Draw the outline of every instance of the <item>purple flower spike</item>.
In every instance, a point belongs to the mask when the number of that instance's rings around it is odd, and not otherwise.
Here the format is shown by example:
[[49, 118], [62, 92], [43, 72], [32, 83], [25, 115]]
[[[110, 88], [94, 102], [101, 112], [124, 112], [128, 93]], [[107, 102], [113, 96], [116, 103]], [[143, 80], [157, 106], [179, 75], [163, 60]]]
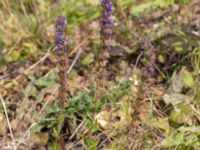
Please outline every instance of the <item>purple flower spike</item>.
[[111, 41], [112, 29], [112, 28], [114, 25], [114, 21], [111, 17], [111, 15], [113, 11], [112, 7], [112, 3], [111, 0], [101, 0], [101, 3], [103, 10], [101, 22], [101, 29], [102, 41], [105, 47], [106, 46], [108, 48], [113, 44], [110, 42], [105, 42], [107, 41]]
[[144, 48], [148, 50], [148, 54], [147, 54], [149, 58], [148, 64], [149, 64], [147, 67], [148, 72], [153, 76], [157, 75], [156, 74], [155, 70], [156, 62], [156, 50], [154, 46], [152, 44], [150, 40], [146, 37], [143, 39]]
[[56, 30], [56, 42], [57, 50], [56, 50], [58, 53], [62, 51], [67, 51], [67, 39], [65, 34], [66, 26], [66, 19], [64, 17], [60, 16], [58, 16], [56, 20], [55, 26]]

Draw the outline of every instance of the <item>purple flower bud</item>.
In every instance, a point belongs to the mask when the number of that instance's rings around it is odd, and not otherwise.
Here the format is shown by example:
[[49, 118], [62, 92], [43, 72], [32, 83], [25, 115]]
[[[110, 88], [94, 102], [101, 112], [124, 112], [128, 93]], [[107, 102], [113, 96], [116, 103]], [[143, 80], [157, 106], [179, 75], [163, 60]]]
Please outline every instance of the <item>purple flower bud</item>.
[[109, 25], [113, 26], [114, 24], [114, 20], [110, 18], [106, 17], [103, 17], [102, 20], [102, 24], [105, 25]]
[[58, 16], [57, 19], [56, 23], [62, 27], [64, 30], [66, 27], [66, 19], [64, 17], [60, 16]]
[[103, 33], [107, 35], [112, 35], [112, 30], [108, 28], [109, 29], [103, 29]]
[[156, 75], [155, 70], [153, 65], [149, 65], [147, 68], [148, 72], [153, 76], [155, 76]]

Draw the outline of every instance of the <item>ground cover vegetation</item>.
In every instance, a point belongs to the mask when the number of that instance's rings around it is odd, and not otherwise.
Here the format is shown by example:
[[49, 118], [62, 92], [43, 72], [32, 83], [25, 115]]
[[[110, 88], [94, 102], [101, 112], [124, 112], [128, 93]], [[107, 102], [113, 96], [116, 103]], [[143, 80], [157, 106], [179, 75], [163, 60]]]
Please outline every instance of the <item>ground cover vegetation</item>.
[[200, 0], [66, 0], [0, 0], [0, 119], [0, 149], [5, 150], [11, 149], [18, 150], [45, 150], [133, 150], [168, 150], [172, 149], [183, 150], [200, 150], [200, 23]]

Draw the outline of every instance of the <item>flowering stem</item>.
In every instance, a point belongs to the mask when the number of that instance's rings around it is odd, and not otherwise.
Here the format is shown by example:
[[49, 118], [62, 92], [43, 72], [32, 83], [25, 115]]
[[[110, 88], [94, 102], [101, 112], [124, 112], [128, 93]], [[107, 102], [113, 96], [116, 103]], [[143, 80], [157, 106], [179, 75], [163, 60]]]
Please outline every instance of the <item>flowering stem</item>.
[[[68, 43], [67, 38], [65, 33], [66, 27], [66, 20], [64, 17], [58, 16], [56, 20], [55, 26], [56, 30], [56, 44], [57, 48], [56, 51], [56, 55], [58, 60], [59, 76], [59, 84], [60, 84], [58, 97], [60, 101], [60, 108], [61, 110], [58, 116], [57, 124], [54, 137], [55, 137], [56, 141], [56, 143], [61, 143], [59, 142], [63, 140], [62, 136], [61, 138], [60, 136], [63, 125], [64, 120], [65, 118], [64, 114], [64, 110], [66, 107], [66, 101], [69, 95], [68, 93], [69, 89], [67, 80], [68, 78], [66, 69], [68, 65], [67, 53], [68, 49]], [[61, 146], [63, 145], [60, 145], [60, 149], [65, 149]]]
[[112, 32], [112, 28], [114, 24], [114, 22], [112, 18], [111, 17], [113, 9], [111, 0], [101, 0], [102, 12], [102, 16], [100, 22], [100, 27], [101, 27], [100, 31], [102, 44], [99, 48], [100, 48], [99, 51], [98, 61], [96, 61], [96, 68], [95, 66], [96, 74], [96, 88], [95, 99], [99, 99], [102, 93], [100, 89], [100, 87], [105, 87], [106, 83], [107, 71], [105, 68], [107, 65], [107, 63], [109, 56], [108, 50], [111, 48], [112, 44], [112, 38], [111, 40]]
[[66, 105], [65, 104], [66, 99], [67, 101], [68, 95], [68, 88], [67, 77], [67, 73], [66, 69], [68, 65], [67, 53], [68, 49], [68, 43], [65, 32], [66, 28], [66, 19], [63, 17], [59, 16], [57, 18], [55, 26], [56, 30], [56, 47], [57, 45], [56, 53], [58, 61], [59, 67], [59, 85], [60, 83], [59, 92], [59, 97], [61, 109], [64, 109]]

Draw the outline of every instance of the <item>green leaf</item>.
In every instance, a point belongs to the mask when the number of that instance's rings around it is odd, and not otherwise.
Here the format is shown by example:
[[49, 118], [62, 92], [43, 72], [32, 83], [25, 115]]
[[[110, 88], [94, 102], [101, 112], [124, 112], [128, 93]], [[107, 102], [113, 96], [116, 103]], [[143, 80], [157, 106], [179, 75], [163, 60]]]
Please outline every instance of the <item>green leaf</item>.
[[177, 134], [176, 134], [174, 139], [176, 144], [177, 145], [184, 144], [185, 143], [184, 138], [185, 134], [182, 132]]
[[179, 133], [174, 136], [168, 137], [164, 140], [162, 141], [161, 145], [166, 148], [171, 148], [177, 146], [178, 146], [185, 143], [184, 138], [185, 134], [183, 133]]
[[59, 108], [58, 104], [48, 104], [46, 107], [48, 113], [50, 114], [51, 113], [55, 113], [59, 112], [60, 109]]
[[188, 135], [190, 136], [186, 136], [186, 140], [184, 141], [186, 141], [185, 145], [190, 146], [191, 146], [197, 142], [198, 142], [198, 138], [197, 135], [193, 134]]
[[20, 51], [15, 50], [13, 51], [12, 52], [7, 54], [4, 56], [4, 60], [7, 62], [11, 62], [19, 60], [20, 56], [21, 56]]
[[36, 133], [41, 131], [41, 129], [45, 126], [38, 124], [34, 124], [36, 125], [32, 126], [31, 131], [32, 133]]
[[91, 92], [84, 92], [82, 95], [75, 97], [71, 99], [68, 99], [68, 106], [69, 104], [67, 111], [66, 109], [66, 113], [71, 114], [75, 113], [76, 112], [80, 114], [81, 115], [83, 115], [94, 110], [95, 108], [94, 102], [94, 98]]
[[89, 53], [83, 60], [81, 63], [83, 65], [88, 65], [94, 62], [94, 54], [93, 53]]
[[167, 7], [173, 4], [174, 4], [174, 0], [156, 0], [152, 1], [145, 1], [147, 2], [140, 4], [142, 5], [134, 5], [131, 7], [131, 11], [133, 15], [138, 16], [139, 16], [143, 13], [145, 12], [146, 13], [154, 10], [160, 7], [163, 8], [163, 7]]
[[48, 75], [50, 76], [45, 76], [35, 81], [35, 85], [41, 87], [46, 87], [51, 86], [55, 84], [56, 84], [56, 82], [57, 78], [58, 78], [56, 74], [55, 73], [53, 74]]
[[38, 94], [37, 88], [31, 83], [27, 85], [25, 89], [25, 93], [27, 96], [31, 96], [36, 97]]
[[185, 70], [184, 69], [182, 80], [183, 78], [183, 83], [184, 81], [185, 85], [191, 88], [194, 87], [195, 83], [192, 75], [189, 71]]
[[166, 138], [166, 139], [162, 141], [161, 145], [166, 148], [168, 148], [176, 146], [176, 144], [173, 137], [170, 137]]
[[31, 42], [27, 42], [23, 44], [25, 51], [26, 54], [25, 55], [33, 54], [37, 52], [38, 49], [36, 44]]
[[186, 4], [190, 2], [192, 0], [175, 0], [176, 3], [181, 3]]

